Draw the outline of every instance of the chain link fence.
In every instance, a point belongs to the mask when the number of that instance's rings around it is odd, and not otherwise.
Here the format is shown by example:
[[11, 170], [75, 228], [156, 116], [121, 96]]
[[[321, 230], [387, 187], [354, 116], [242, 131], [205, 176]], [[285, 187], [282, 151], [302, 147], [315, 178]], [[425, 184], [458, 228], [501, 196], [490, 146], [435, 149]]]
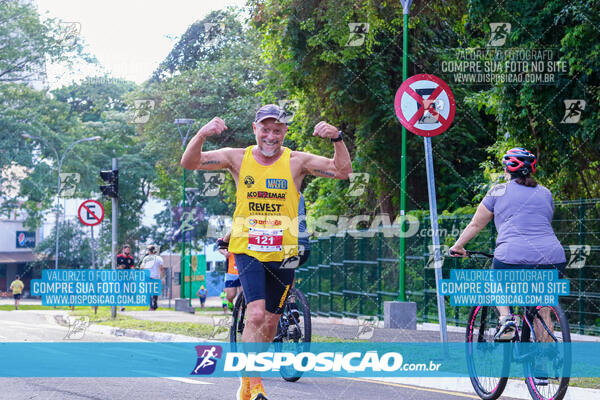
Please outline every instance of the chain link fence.
[[[377, 316], [383, 319], [383, 302], [397, 300], [399, 283], [399, 238], [386, 231], [354, 231], [313, 240], [310, 258], [297, 272], [296, 284], [309, 298], [311, 309], [315, 315], [338, 317]], [[556, 235], [564, 247], [568, 263], [565, 277], [570, 280], [571, 294], [561, 298], [561, 303], [569, 318], [573, 332], [600, 335], [600, 199], [556, 202], [553, 224]], [[417, 317], [419, 322], [437, 322], [437, 304], [429, 216], [419, 218], [419, 228], [416, 234], [406, 238], [406, 262], [405, 283], [407, 300], [417, 302]], [[447, 255], [449, 248], [471, 219], [471, 215], [439, 216], [440, 241], [443, 255]], [[448, 278], [451, 269], [491, 268], [491, 260], [479, 258], [459, 259], [445, 256], [443, 266], [443, 277]], [[469, 243], [469, 249], [493, 253], [496, 235], [494, 224], [490, 223], [480, 234]], [[469, 307], [452, 307], [446, 298], [446, 311], [448, 324], [460, 326], [465, 324]]]

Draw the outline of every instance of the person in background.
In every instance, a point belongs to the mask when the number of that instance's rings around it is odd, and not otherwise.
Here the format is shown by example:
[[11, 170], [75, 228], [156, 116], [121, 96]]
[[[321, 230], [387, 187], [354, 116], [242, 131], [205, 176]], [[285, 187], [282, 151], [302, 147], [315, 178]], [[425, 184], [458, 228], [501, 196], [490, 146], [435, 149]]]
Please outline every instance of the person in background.
[[[131, 269], [135, 268], [134, 263], [134, 259], [130, 253], [130, 247], [128, 244], [124, 244], [121, 253], [117, 255], [117, 269]], [[125, 307], [121, 307], [121, 311], [125, 311]]]
[[24, 284], [20, 279], [20, 275], [16, 275], [15, 280], [11, 282], [10, 286], [10, 290], [12, 291], [15, 303], [15, 310], [18, 310], [19, 302], [24, 288]]
[[131, 269], [135, 268], [134, 263], [134, 258], [131, 256], [130, 251], [130, 246], [127, 244], [125, 244], [122, 249], [121, 253], [117, 255], [117, 269]]
[[230, 253], [228, 249], [231, 232], [230, 230], [224, 237], [217, 240], [218, 250], [226, 259], [227, 269], [224, 282], [225, 284], [225, 291], [229, 309], [233, 311], [233, 302], [236, 297], [242, 290], [239, 278], [239, 273], [236, 266], [234, 254]]
[[228, 306], [228, 302], [226, 297], [226, 293], [225, 290], [223, 290], [220, 295], [221, 301], [222, 299], [222, 304], [223, 312], [226, 313], [227, 313]]
[[199, 297], [201, 308], [204, 309], [207, 296], [207, 290], [204, 285], [201, 285], [200, 289], [197, 292], [197, 296]]
[[[141, 264], [142, 268], [145, 269], [150, 270], [150, 278], [155, 279], [162, 280], [164, 274], [164, 269], [165, 271], [163, 259], [157, 254], [158, 250], [156, 245], [149, 245], [147, 248], [148, 254], [142, 259]], [[151, 296], [150, 311], [155, 311], [158, 307], [158, 295], [154, 296]]]

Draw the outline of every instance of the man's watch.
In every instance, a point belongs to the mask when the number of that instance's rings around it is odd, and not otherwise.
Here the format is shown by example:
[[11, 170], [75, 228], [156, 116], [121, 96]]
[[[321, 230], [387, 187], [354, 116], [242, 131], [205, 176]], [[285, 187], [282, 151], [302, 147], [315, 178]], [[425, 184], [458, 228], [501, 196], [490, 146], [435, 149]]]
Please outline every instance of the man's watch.
[[338, 137], [334, 139], [330, 139], [331, 142], [338, 142], [343, 140], [343, 134], [341, 130], [339, 131], [338, 132]]

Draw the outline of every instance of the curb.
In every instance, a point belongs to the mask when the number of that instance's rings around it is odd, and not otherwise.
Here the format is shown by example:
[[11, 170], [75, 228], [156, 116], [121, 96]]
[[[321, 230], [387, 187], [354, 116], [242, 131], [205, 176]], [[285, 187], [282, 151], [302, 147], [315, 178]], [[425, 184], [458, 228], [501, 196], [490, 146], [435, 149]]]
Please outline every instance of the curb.
[[101, 325], [92, 324], [87, 329], [92, 332], [97, 333], [110, 335], [118, 337], [125, 337], [134, 338], [147, 341], [156, 342], [206, 342], [210, 340], [202, 338], [194, 337], [178, 334], [173, 334], [161, 332], [155, 332], [132, 329], [127, 329]]

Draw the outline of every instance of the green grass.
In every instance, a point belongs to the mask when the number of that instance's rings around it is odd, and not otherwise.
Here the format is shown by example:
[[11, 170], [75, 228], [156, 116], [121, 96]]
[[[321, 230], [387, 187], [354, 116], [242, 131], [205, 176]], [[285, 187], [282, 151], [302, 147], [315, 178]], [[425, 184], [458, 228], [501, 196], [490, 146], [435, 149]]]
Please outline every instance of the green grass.
[[[126, 329], [132, 329], [155, 332], [160, 332], [184, 335], [188, 336], [208, 339], [213, 333], [214, 329], [213, 325], [188, 322], [165, 322], [140, 320], [125, 316], [122, 316], [122, 319], [102, 321], [97, 324], [116, 327]], [[217, 333], [225, 329], [221, 328]]]
[[[92, 323], [126, 329], [132, 329], [185, 335], [193, 337], [208, 338], [213, 335], [214, 329], [213, 325], [190, 322], [167, 322], [142, 320], [118, 313], [116, 319], [112, 319], [110, 307], [99, 307], [97, 314], [88, 307], [74, 310], [71, 315], [78, 316], [87, 316]], [[215, 333], [219, 333], [225, 329], [221, 328]], [[137, 307], [129, 307], [127, 309], [134, 309]], [[140, 306], [141, 310], [148, 309]]]
[[[57, 306], [27, 305], [23, 304], [19, 305], [19, 310], [71, 310], [71, 306]], [[149, 307], [145, 306], [128, 306], [125, 311], [147, 311]], [[0, 305], [0, 311], [15, 311], [14, 305]], [[75, 311], [82, 310], [89, 310], [92, 308], [89, 306], [74, 306]], [[111, 306], [104, 306], [102, 307], [98, 307], [99, 313], [101, 309], [102, 310], [108, 310], [109, 314]], [[159, 307], [158, 310], [170, 310], [169, 308]], [[120, 307], [117, 307], [117, 310], [120, 310]]]
[[332, 343], [336, 342], [353, 343], [360, 343], [369, 342], [368, 340], [360, 339], [362, 340], [354, 339], [344, 339], [336, 337], [327, 336], [315, 335], [313, 333], [311, 340], [313, 342], [323, 342]]
[[206, 307], [203, 309], [199, 307], [195, 307], [195, 311], [198, 313], [209, 311], [210, 312], [223, 312], [223, 308], [221, 307]]
[[600, 377], [589, 377], [585, 378], [571, 378], [570, 381], [570, 386], [579, 387], [585, 388], [600, 389]]
[[[28, 305], [20, 304], [19, 306], [19, 310], [45, 310], [54, 309], [54, 307], [45, 306], [37, 305]], [[14, 305], [0, 305], [0, 311], [15, 311], [15, 309]], [[55, 309], [62, 310], [70, 310], [70, 307], [64, 306], [59, 306]]]

